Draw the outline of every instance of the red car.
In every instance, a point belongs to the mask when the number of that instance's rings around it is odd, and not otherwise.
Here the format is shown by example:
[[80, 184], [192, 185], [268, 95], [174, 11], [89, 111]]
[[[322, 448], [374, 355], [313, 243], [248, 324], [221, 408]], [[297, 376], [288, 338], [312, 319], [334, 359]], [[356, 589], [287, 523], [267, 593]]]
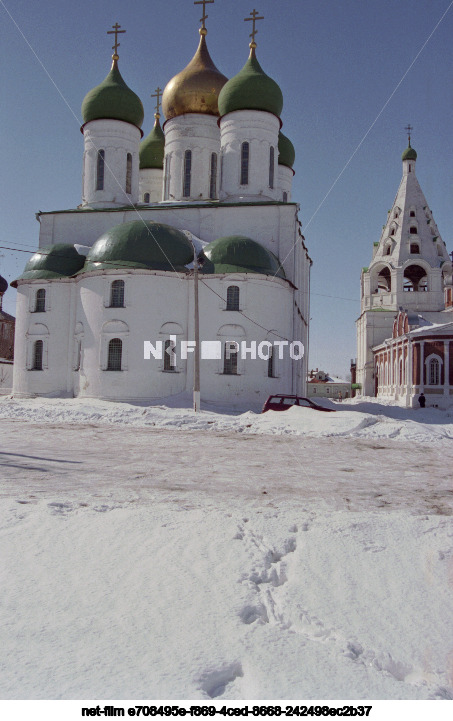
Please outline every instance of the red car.
[[269, 396], [263, 407], [262, 413], [263, 413], [269, 410], [281, 411], [286, 410], [295, 405], [305, 407], [311, 408], [315, 410], [327, 412], [335, 412], [335, 409], [322, 407], [310, 399], [305, 397], [301, 397], [294, 395], [289, 395], [279, 394], [275, 395]]

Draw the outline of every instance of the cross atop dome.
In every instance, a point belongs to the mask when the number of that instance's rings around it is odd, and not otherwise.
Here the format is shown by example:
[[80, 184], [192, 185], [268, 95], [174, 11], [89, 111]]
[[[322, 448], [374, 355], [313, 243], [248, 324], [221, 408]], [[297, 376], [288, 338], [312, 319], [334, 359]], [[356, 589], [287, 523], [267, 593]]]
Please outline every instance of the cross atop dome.
[[117, 22], [112, 26], [113, 30], [107, 31], [107, 34], [115, 34], [115, 40], [114, 44], [112, 48], [114, 52], [112, 59], [116, 60], [120, 59], [117, 52], [120, 45], [118, 41], [118, 35], [126, 32], [126, 30], [120, 30], [121, 26]]
[[405, 128], [405, 129], [408, 134], [408, 144], [410, 148], [411, 135], [411, 131], [412, 133], [413, 128], [409, 123]]
[[264, 19], [264, 16], [259, 16], [259, 12], [255, 9], [249, 14], [253, 17], [248, 17], [243, 20], [246, 21], [252, 21], [253, 24], [252, 29], [252, 33], [248, 36], [252, 38], [252, 40], [250, 44], [250, 48], [256, 48], [257, 46], [255, 41], [255, 37], [258, 32], [256, 28], [256, 21]]
[[162, 88], [158, 87], [155, 92], [155, 93], [151, 95], [151, 98], [156, 98], [156, 106], [155, 119], [160, 118], [160, 98], [162, 94]]
[[202, 25], [200, 29], [200, 34], [205, 35], [207, 34], [207, 30], [205, 24], [205, 20], [209, 17], [206, 13], [206, 4], [210, 4], [214, 3], [214, 0], [194, 0], [194, 5], [199, 5], [197, 4], [203, 5], [203, 14], [201, 19], [200, 17], [200, 23], [201, 21]]

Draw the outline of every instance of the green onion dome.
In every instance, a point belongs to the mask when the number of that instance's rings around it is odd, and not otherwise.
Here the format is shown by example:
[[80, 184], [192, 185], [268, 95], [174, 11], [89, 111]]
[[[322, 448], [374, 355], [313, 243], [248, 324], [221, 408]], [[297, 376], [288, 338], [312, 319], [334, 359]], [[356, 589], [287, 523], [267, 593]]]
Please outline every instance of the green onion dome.
[[286, 166], [292, 168], [295, 161], [295, 150], [293, 144], [280, 130], [278, 140], [278, 149], [279, 155], [278, 160], [278, 164]]
[[264, 73], [255, 55], [255, 48], [252, 46], [249, 58], [240, 72], [226, 83], [220, 92], [218, 105], [220, 115], [224, 116], [228, 113], [239, 110], [257, 110], [266, 111], [280, 117], [283, 106], [283, 98], [281, 90], [275, 81]]
[[115, 226], [101, 236], [95, 243], [88, 254], [83, 272], [123, 268], [128, 269], [141, 269], [185, 272], [185, 266], [193, 261], [193, 251], [191, 243], [184, 233], [166, 224], [150, 221], [137, 220]]
[[142, 124], [144, 116], [143, 106], [140, 99], [127, 85], [123, 79], [118, 68], [117, 61], [114, 57], [110, 72], [101, 84], [97, 86], [87, 93], [82, 104], [82, 115], [84, 124], [90, 121], [98, 119], [115, 119], [130, 123], [140, 128]]
[[411, 146], [409, 140], [408, 146], [404, 151], [402, 154], [402, 160], [411, 160], [415, 161], [417, 158], [417, 153]]
[[240, 235], [231, 235], [214, 240], [203, 248], [203, 254], [206, 259], [202, 267], [203, 273], [211, 274], [228, 273], [257, 273], [267, 275], [274, 275], [281, 278], [285, 278], [285, 273], [276, 256], [257, 242], [248, 237]]
[[3, 278], [0, 274], [0, 294], [4, 294], [6, 291], [8, 287], [8, 283], [5, 278]]
[[142, 142], [140, 146], [139, 157], [140, 163], [139, 165], [140, 169], [144, 169], [153, 168], [162, 169], [164, 160], [165, 137], [159, 122], [159, 116], [156, 112], [155, 117], [155, 123], [153, 128], [149, 134]]
[[59, 243], [39, 250], [30, 258], [25, 267], [23, 274], [16, 280], [12, 282], [13, 287], [17, 287], [17, 280], [51, 279], [69, 277], [78, 272], [83, 266], [85, 261], [85, 257], [79, 254], [72, 244]]

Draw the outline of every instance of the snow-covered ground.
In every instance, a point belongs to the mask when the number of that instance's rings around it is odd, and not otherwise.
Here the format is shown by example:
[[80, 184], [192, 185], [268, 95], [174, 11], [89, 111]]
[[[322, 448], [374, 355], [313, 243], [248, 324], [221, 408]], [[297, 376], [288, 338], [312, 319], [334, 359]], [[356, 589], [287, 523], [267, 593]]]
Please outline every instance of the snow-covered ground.
[[453, 414], [432, 409], [408, 410], [374, 401], [332, 405], [336, 414], [297, 408], [281, 413], [235, 415], [205, 410], [196, 416], [191, 410], [82, 400], [0, 398], [0, 532], [1, 564], [0, 697], [23, 699], [148, 699], [435, 699], [453, 698], [453, 490], [451, 480], [453, 453]]

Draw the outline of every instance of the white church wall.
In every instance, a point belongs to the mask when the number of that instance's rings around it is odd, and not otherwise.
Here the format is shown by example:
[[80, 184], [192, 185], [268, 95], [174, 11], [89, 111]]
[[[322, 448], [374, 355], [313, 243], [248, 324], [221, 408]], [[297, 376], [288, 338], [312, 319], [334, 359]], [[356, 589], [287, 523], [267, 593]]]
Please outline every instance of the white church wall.
[[[98, 120], [87, 122], [83, 127], [84, 141], [83, 174], [83, 183], [82, 204], [97, 208], [134, 204], [138, 202], [139, 182], [139, 145], [141, 137], [141, 131], [132, 124], [116, 120]], [[98, 154], [100, 150], [104, 150], [103, 188], [98, 190]], [[128, 153], [132, 156], [131, 179], [131, 191], [126, 193], [127, 160]]]
[[285, 202], [291, 202], [292, 189], [292, 185], [294, 174], [292, 169], [286, 166], [278, 164], [278, 185], [279, 195], [278, 200]]
[[[221, 182], [220, 195], [221, 199], [249, 200], [254, 198], [260, 198], [274, 200], [281, 200], [280, 196], [278, 168], [278, 135], [280, 127], [280, 119], [270, 113], [260, 111], [240, 110], [228, 114], [220, 119], [221, 154]], [[246, 184], [241, 183], [241, 147], [244, 142], [249, 142], [248, 175], [248, 180]], [[269, 180], [270, 148], [274, 148], [274, 170], [272, 188]]]
[[[167, 120], [164, 125], [165, 143], [164, 184], [163, 199], [172, 201], [189, 200], [210, 200], [211, 160], [211, 155], [216, 154], [215, 193], [214, 198], [218, 197], [220, 165], [220, 135], [216, 116], [189, 113]], [[187, 196], [184, 191], [185, 152], [191, 150], [190, 188]]]
[[[153, 203], [162, 201], [163, 187], [163, 173], [162, 169], [156, 168], [139, 169], [139, 203]], [[149, 199], [145, 199], [145, 194], [149, 194]]]

